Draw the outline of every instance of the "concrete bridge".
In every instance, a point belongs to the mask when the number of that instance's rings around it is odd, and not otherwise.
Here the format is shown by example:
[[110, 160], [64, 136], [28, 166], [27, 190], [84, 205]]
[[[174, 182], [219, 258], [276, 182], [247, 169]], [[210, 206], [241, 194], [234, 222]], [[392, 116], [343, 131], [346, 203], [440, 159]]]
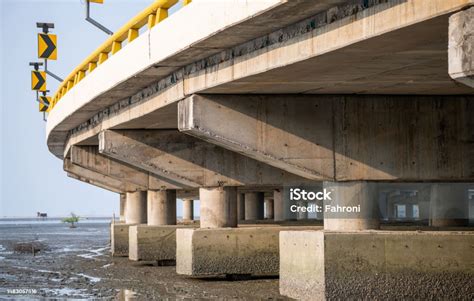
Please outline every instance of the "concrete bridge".
[[[158, 0], [125, 25], [69, 74], [54, 96], [47, 123], [47, 143], [50, 151], [64, 162], [64, 170], [73, 178], [120, 194], [121, 222], [112, 224], [112, 254], [136, 260], [176, 260], [177, 273], [196, 277], [219, 274], [280, 275], [280, 293], [294, 298], [313, 299], [356, 297], [372, 298], [409, 296], [421, 298], [440, 297], [432, 287], [438, 281], [446, 287], [443, 297], [474, 296], [474, 233], [468, 228], [474, 176], [474, 0], [308, 0], [216, 1], [194, 0], [167, 18], [167, 11], [178, 1]], [[308, 214], [291, 212], [288, 187], [301, 187], [332, 191], [332, 205], [361, 206], [361, 212], [350, 215], [324, 213], [324, 223], [307, 219]], [[193, 220], [193, 200], [200, 199], [200, 224], [176, 225], [176, 198], [184, 200], [184, 220]], [[407, 216], [430, 224], [420, 228], [384, 223], [385, 219], [399, 221]]]

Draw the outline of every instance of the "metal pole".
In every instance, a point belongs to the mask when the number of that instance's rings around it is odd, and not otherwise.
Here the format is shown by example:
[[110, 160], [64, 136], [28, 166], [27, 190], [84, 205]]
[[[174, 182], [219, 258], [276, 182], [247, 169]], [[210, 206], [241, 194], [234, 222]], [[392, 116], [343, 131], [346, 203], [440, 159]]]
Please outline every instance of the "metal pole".
[[64, 81], [63, 80], [63, 79], [53, 73], [48, 70], [47, 65], [47, 59], [44, 59], [44, 67], [45, 65], [44, 69], [46, 73], [47, 74], [51, 76], [55, 79], [59, 81], [60, 82]]
[[90, 16], [90, 4], [89, 0], [86, 0], [86, 16], [85, 20], [89, 22], [104, 32], [109, 35], [113, 35], [113, 32], [98, 22], [92, 18]]

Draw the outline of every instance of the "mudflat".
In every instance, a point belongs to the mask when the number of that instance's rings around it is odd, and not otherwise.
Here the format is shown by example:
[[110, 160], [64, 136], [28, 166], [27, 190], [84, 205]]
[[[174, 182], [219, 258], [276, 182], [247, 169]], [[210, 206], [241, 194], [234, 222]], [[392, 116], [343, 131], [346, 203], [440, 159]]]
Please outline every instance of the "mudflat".
[[[49, 220], [16, 220], [0, 221], [0, 299], [5, 298], [11, 299], [25, 297], [31, 300], [44, 300], [44, 298], [61, 298], [119, 300], [132, 299], [136, 300], [183, 299], [242, 299], [246, 300], [265, 299], [286, 300], [279, 294], [277, 278], [256, 278], [240, 280], [221, 278], [193, 279], [177, 275], [174, 266], [157, 266], [152, 263], [132, 262], [125, 258], [114, 258], [110, 256], [109, 220], [83, 220], [73, 230], [58, 220]], [[28, 242], [32, 244], [35, 255], [25, 246]]]

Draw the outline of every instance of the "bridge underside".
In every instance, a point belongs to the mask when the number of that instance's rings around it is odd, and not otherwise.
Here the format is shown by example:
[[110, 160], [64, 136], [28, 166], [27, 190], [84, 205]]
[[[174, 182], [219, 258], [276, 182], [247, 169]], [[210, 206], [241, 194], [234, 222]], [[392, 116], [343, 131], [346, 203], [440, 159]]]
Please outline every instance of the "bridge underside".
[[[48, 143], [52, 152], [65, 161], [64, 169], [71, 177], [126, 196], [125, 219], [115, 230], [135, 224], [148, 224], [145, 230], [159, 237], [157, 226], [171, 226], [176, 249], [168, 253], [176, 256], [178, 273], [193, 276], [228, 274], [280, 275], [280, 292], [295, 298], [312, 298], [307, 292], [318, 291], [322, 298], [340, 298], [347, 295], [335, 293], [334, 286], [352, 279], [339, 270], [351, 269], [363, 283], [351, 282], [348, 287], [363, 287], [367, 283], [375, 283], [371, 293], [383, 291], [384, 285], [410, 282], [419, 275], [427, 279], [416, 296], [435, 297], [430, 284], [440, 280], [448, 288], [446, 298], [455, 296], [460, 283], [472, 282], [474, 270], [465, 263], [474, 261], [472, 253], [473, 232], [467, 226], [474, 213], [474, 22], [474, 2], [466, 0], [378, 0], [362, 6], [363, 1], [334, 1], [335, 7], [300, 0], [306, 12], [277, 28], [256, 29], [257, 19], [247, 20], [199, 42], [205, 43], [156, 63], [115, 85], [99, 78], [109, 89], [96, 95], [91, 92], [99, 75], [114, 71], [120, 74], [118, 59], [100, 66], [101, 71], [85, 78], [58, 105], [57, 111], [65, 115], [62, 119], [52, 114]], [[200, 228], [181, 229], [176, 223], [176, 196], [185, 199], [186, 220], [192, 219], [192, 200], [200, 199]], [[308, 212], [293, 212], [290, 206], [304, 207], [308, 205], [362, 207], [359, 212], [345, 216], [329, 213], [312, 215], [318, 222], [308, 221]], [[334, 197], [330, 201], [289, 201], [289, 187], [330, 191]], [[413, 225], [429, 232], [401, 231], [400, 221]], [[140, 227], [134, 229], [134, 259], [140, 247], [139, 233]], [[255, 222], [279, 224], [260, 228], [241, 226]], [[74, 113], [67, 100], [83, 101]], [[377, 283], [379, 272], [395, 282]], [[359, 269], [354, 263], [361, 255], [368, 262]], [[274, 8], [276, 16], [286, 12], [283, 4]], [[297, 1], [288, 1], [286, 9], [298, 9]], [[337, 255], [348, 259], [344, 268], [338, 264]], [[270, 8], [260, 17], [268, 21], [273, 12]], [[143, 36], [140, 43], [148, 46], [151, 38]], [[428, 230], [454, 230], [439, 235]], [[127, 251], [128, 236], [119, 244]], [[131, 56], [137, 54], [132, 43], [128, 51]], [[234, 41], [230, 36], [234, 29], [239, 35]], [[213, 40], [222, 43], [211, 48]], [[443, 264], [432, 264], [437, 257]], [[281, 262], [274, 267], [267, 262]], [[321, 219], [326, 231], [321, 231]], [[358, 291], [355, 298], [365, 293]]]

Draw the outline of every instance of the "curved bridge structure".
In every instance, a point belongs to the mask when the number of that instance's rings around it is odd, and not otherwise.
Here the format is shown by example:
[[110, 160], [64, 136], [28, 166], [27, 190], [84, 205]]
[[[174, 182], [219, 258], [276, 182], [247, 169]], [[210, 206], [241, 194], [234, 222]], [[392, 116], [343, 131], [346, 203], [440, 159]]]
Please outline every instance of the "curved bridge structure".
[[[419, 198], [426, 189], [430, 205], [425, 217], [433, 226], [463, 226], [469, 220], [469, 184], [474, 178], [474, 0], [228, 0], [224, 1], [192, 0], [168, 18], [167, 11], [178, 1], [158, 0], [123, 27], [71, 72], [54, 96], [47, 123], [47, 144], [53, 154], [64, 161], [64, 168], [70, 177], [122, 194], [124, 226], [133, 224], [164, 225], [176, 223], [176, 197], [186, 199], [186, 218], [192, 218], [192, 199], [200, 199], [200, 229], [177, 230], [177, 273], [195, 276], [214, 274], [280, 274], [280, 292], [295, 298], [310, 298], [309, 292], [317, 290], [325, 297], [341, 298], [329, 287], [333, 275], [325, 274], [319, 264], [338, 268], [330, 254], [339, 240], [373, 240], [375, 245], [392, 240], [396, 233], [367, 234], [364, 230], [380, 228], [377, 205], [381, 195], [387, 195], [387, 185], [399, 185], [398, 191], [412, 191]], [[286, 187], [302, 186], [332, 190], [336, 201], [347, 206], [362, 204], [362, 212], [350, 218], [324, 218], [324, 229], [337, 232], [282, 232], [278, 243], [278, 233], [236, 228], [240, 220], [262, 219], [264, 210], [277, 222], [297, 218], [291, 210]], [[449, 248], [436, 250], [439, 257], [455, 261], [472, 260], [472, 234], [443, 238], [421, 235], [407, 238], [415, 244], [433, 246], [444, 239], [453, 239], [461, 251], [453, 258]], [[268, 247], [257, 242], [275, 238], [273, 260], [281, 265], [262, 268], [268, 258], [250, 264], [253, 253]], [[314, 268], [309, 275], [302, 267], [308, 264], [290, 255], [305, 257], [302, 244], [325, 255], [313, 259]], [[251, 244], [249, 253], [232, 253], [220, 235], [231, 237], [236, 244]], [[415, 264], [416, 272], [432, 275], [421, 262], [431, 260], [424, 257]], [[118, 235], [115, 239], [116, 253], [128, 252], [128, 241], [120, 246]], [[266, 234], [249, 242], [247, 230]], [[141, 245], [139, 226], [134, 232], [134, 244]], [[385, 249], [373, 256], [388, 259], [391, 255]], [[416, 183], [435, 183], [425, 189], [413, 188]], [[217, 239], [204, 246], [209, 230]], [[334, 234], [347, 231], [361, 231], [350, 237]], [[472, 268], [461, 268], [450, 272], [473, 273]], [[419, 289], [431, 296], [429, 285]], [[141, 256], [134, 245], [133, 259]], [[229, 264], [228, 257], [240, 258]], [[329, 243], [324, 246], [317, 244], [322, 240]], [[445, 272], [442, 263], [438, 271]]]

